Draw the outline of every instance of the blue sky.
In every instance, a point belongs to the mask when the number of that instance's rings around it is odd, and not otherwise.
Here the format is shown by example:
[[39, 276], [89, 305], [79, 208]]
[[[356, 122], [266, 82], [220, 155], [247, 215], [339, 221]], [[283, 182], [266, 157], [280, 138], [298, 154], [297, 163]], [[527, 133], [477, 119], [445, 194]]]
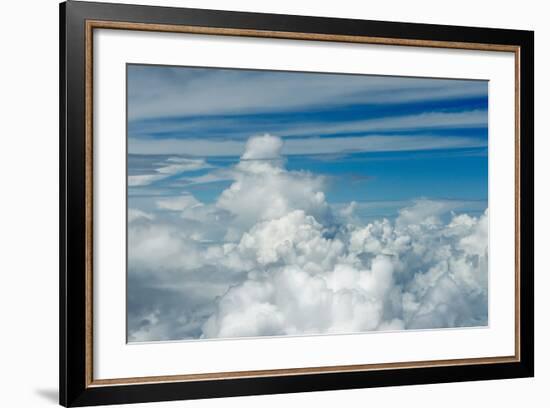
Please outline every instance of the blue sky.
[[[487, 122], [488, 82], [480, 81], [267, 71], [136, 65], [128, 65], [128, 165], [130, 206], [151, 211], [158, 196], [176, 196], [188, 192], [204, 203], [212, 203], [232, 182], [231, 175], [224, 171], [237, 163], [249, 137], [268, 133], [284, 139], [283, 152], [288, 170], [303, 170], [325, 176], [327, 201], [336, 208], [352, 201], [359, 203], [358, 211], [366, 220], [382, 216], [393, 218], [399, 209], [415, 199], [424, 198], [457, 201], [462, 211], [478, 215], [486, 208], [488, 163], [487, 156], [488, 133]], [[203, 160], [201, 165], [166, 167], [178, 157]], [[134, 176], [144, 176], [136, 183]], [[159, 168], [166, 170], [159, 176]]]

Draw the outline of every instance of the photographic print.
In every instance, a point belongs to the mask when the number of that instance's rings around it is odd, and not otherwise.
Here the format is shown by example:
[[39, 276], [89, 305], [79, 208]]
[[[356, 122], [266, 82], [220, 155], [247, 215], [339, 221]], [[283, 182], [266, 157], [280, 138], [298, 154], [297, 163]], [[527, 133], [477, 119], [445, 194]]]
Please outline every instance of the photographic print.
[[71, 1], [60, 3], [59, 130], [59, 400], [64, 407], [134, 403], [534, 377], [534, 31], [425, 24]]
[[488, 326], [488, 82], [479, 80], [380, 76], [372, 75], [127, 64], [127, 341], [140, 342], [271, 336], [319, 335]]

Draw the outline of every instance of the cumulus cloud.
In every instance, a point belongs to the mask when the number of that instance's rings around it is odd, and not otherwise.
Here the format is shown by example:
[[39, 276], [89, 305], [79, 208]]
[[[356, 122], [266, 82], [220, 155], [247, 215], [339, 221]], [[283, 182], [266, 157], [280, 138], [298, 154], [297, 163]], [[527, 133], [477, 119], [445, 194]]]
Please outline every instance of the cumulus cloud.
[[329, 215], [329, 208], [323, 192], [324, 178], [305, 172], [291, 172], [284, 169], [281, 154], [282, 142], [279, 138], [267, 135], [249, 139], [239, 163], [234, 168], [234, 181], [231, 186], [221, 193], [217, 202], [217, 207], [228, 211], [236, 217], [233, 227], [238, 227], [239, 233], [243, 230], [253, 227], [257, 222], [281, 217], [294, 210], [301, 209], [319, 219], [326, 219]]
[[[464, 215], [453, 217], [449, 224], [442, 223], [436, 212], [426, 223], [413, 224], [409, 223], [411, 213], [423, 213], [423, 207], [434, 203], [423, 201], [403, 211], [394, 223], [384, 219], [359, 228], [348, 224], [335, 239], [323, 237], [324, 227], [299, 210], [281, 218], [260, 224], [244, 235], [238, 247], [244, 256], [256, 261], [254, 271], [245, 282], [230, 289], [218, 302], [216, 311], [203, 326], [203, 337], [230, 337], [234, 336], [348, 332], [485, 325], [487, 321], [487, 213], [477, 219]], [[267, 325], [267, 310], [276, 318]]]
[[249, 139], [246, 145], [245, 151], [241, 157], [244, 160], [259, 160], [280, 159], [280, 151], [283, 145], [282, 141], [280, 138], [265, 134], [265, 135]]
[[323, 177], [306, 172], [286, 170], [282, 153], [282, 140], [269, 134], [249, 139], [239, 161], [231, 170], [232, 184], [211, 204], [202, 203], [189, 193], [175, 198], [157, 200], [158, 213], [154, 217], [139, 211], [129, 214], [129, 266], [135, 293], [129, 290], [130, 301], [138, 302], [137, 298], [145, 286], [154, 300], [149, 307], [137, 306], [129, 321], [129, 338], [134, 341], [174, 339], [292, 335], [475, 326], [486, 325], [488, 320], [487, 253], [488, 217], [487, 211], [478, 217], [453, 213], [457, 204], [450, 201], [419, 200], [402, 209], [396, 219], [381, 219], [365, 224], [358, 223], [353, 214], [359, 204], [351, 203], [334, 216], [325, 198]]

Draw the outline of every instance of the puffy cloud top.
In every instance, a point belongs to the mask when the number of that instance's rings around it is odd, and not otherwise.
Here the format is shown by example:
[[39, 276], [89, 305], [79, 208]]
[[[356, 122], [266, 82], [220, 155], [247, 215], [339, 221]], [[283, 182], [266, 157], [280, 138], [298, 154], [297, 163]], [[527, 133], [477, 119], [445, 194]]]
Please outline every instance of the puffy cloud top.
[[279, 218], [295, 210], [302, 210], [320, 220], [327, 218], [330, 211], [323, 192], [324, 184], [324, 178], [305, 172], [292, 172], [285, 170], [279, 153], [283, 143], [280, 138], [268, 135], [250, 138], [241, 161], [236, 165], [234, 175], [235, 180], [231, 186], [220, 194], [217, 203], [217, 207], [228, 211], [235, 216], [235, 223], [232, 228], [238, 227], [240, 235], [245, 230], [253, 227], [257, 222]]
[[280, 153], [283, 143], [281, 139], [277, 137], [266, 134], [264, 135], [250, 138], [246, 144], [245, 151], [241, 157], [244, 160], [263, 160], [280, 159]]

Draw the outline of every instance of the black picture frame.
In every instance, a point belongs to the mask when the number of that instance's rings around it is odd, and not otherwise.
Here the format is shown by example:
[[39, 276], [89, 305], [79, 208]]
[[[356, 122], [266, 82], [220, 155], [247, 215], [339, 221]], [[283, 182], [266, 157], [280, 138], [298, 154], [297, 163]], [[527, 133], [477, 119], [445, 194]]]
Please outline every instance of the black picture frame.
[[[527, 377], [534, 377], [534, 33], [530, 31], [374, 21], [160, 7], [69, 1], [60, 4], [60, 286], [60, 404], [67, 406], [81, 406], [284, 393], [436, 383]], [[520, 270], [518, 282], [518, 314], [519, 358], [515, 361], [486, 364], [470, 363], [375, 370], [332, 372], [271, 376], [132, 384], [94, 386], [90, 383], [87, 368], [89, 329], [87, 310], [90, 301], [85, 270], [87, 259], [87, 212], [86, 143], [86, 23], [93, 20], [117, 22], [204, 27], [342, 36], [364, 36], [372, 38], [403, 39], [414, 41], [468, 43], [517, 47], [520, 67], [518, 81], [519, 91], [517, 127], [521, 135], [521, 144], [516, 153], [520, 164], [518, 199], [521, 203], [516, 238], [521, 251], [515, 265]]]

